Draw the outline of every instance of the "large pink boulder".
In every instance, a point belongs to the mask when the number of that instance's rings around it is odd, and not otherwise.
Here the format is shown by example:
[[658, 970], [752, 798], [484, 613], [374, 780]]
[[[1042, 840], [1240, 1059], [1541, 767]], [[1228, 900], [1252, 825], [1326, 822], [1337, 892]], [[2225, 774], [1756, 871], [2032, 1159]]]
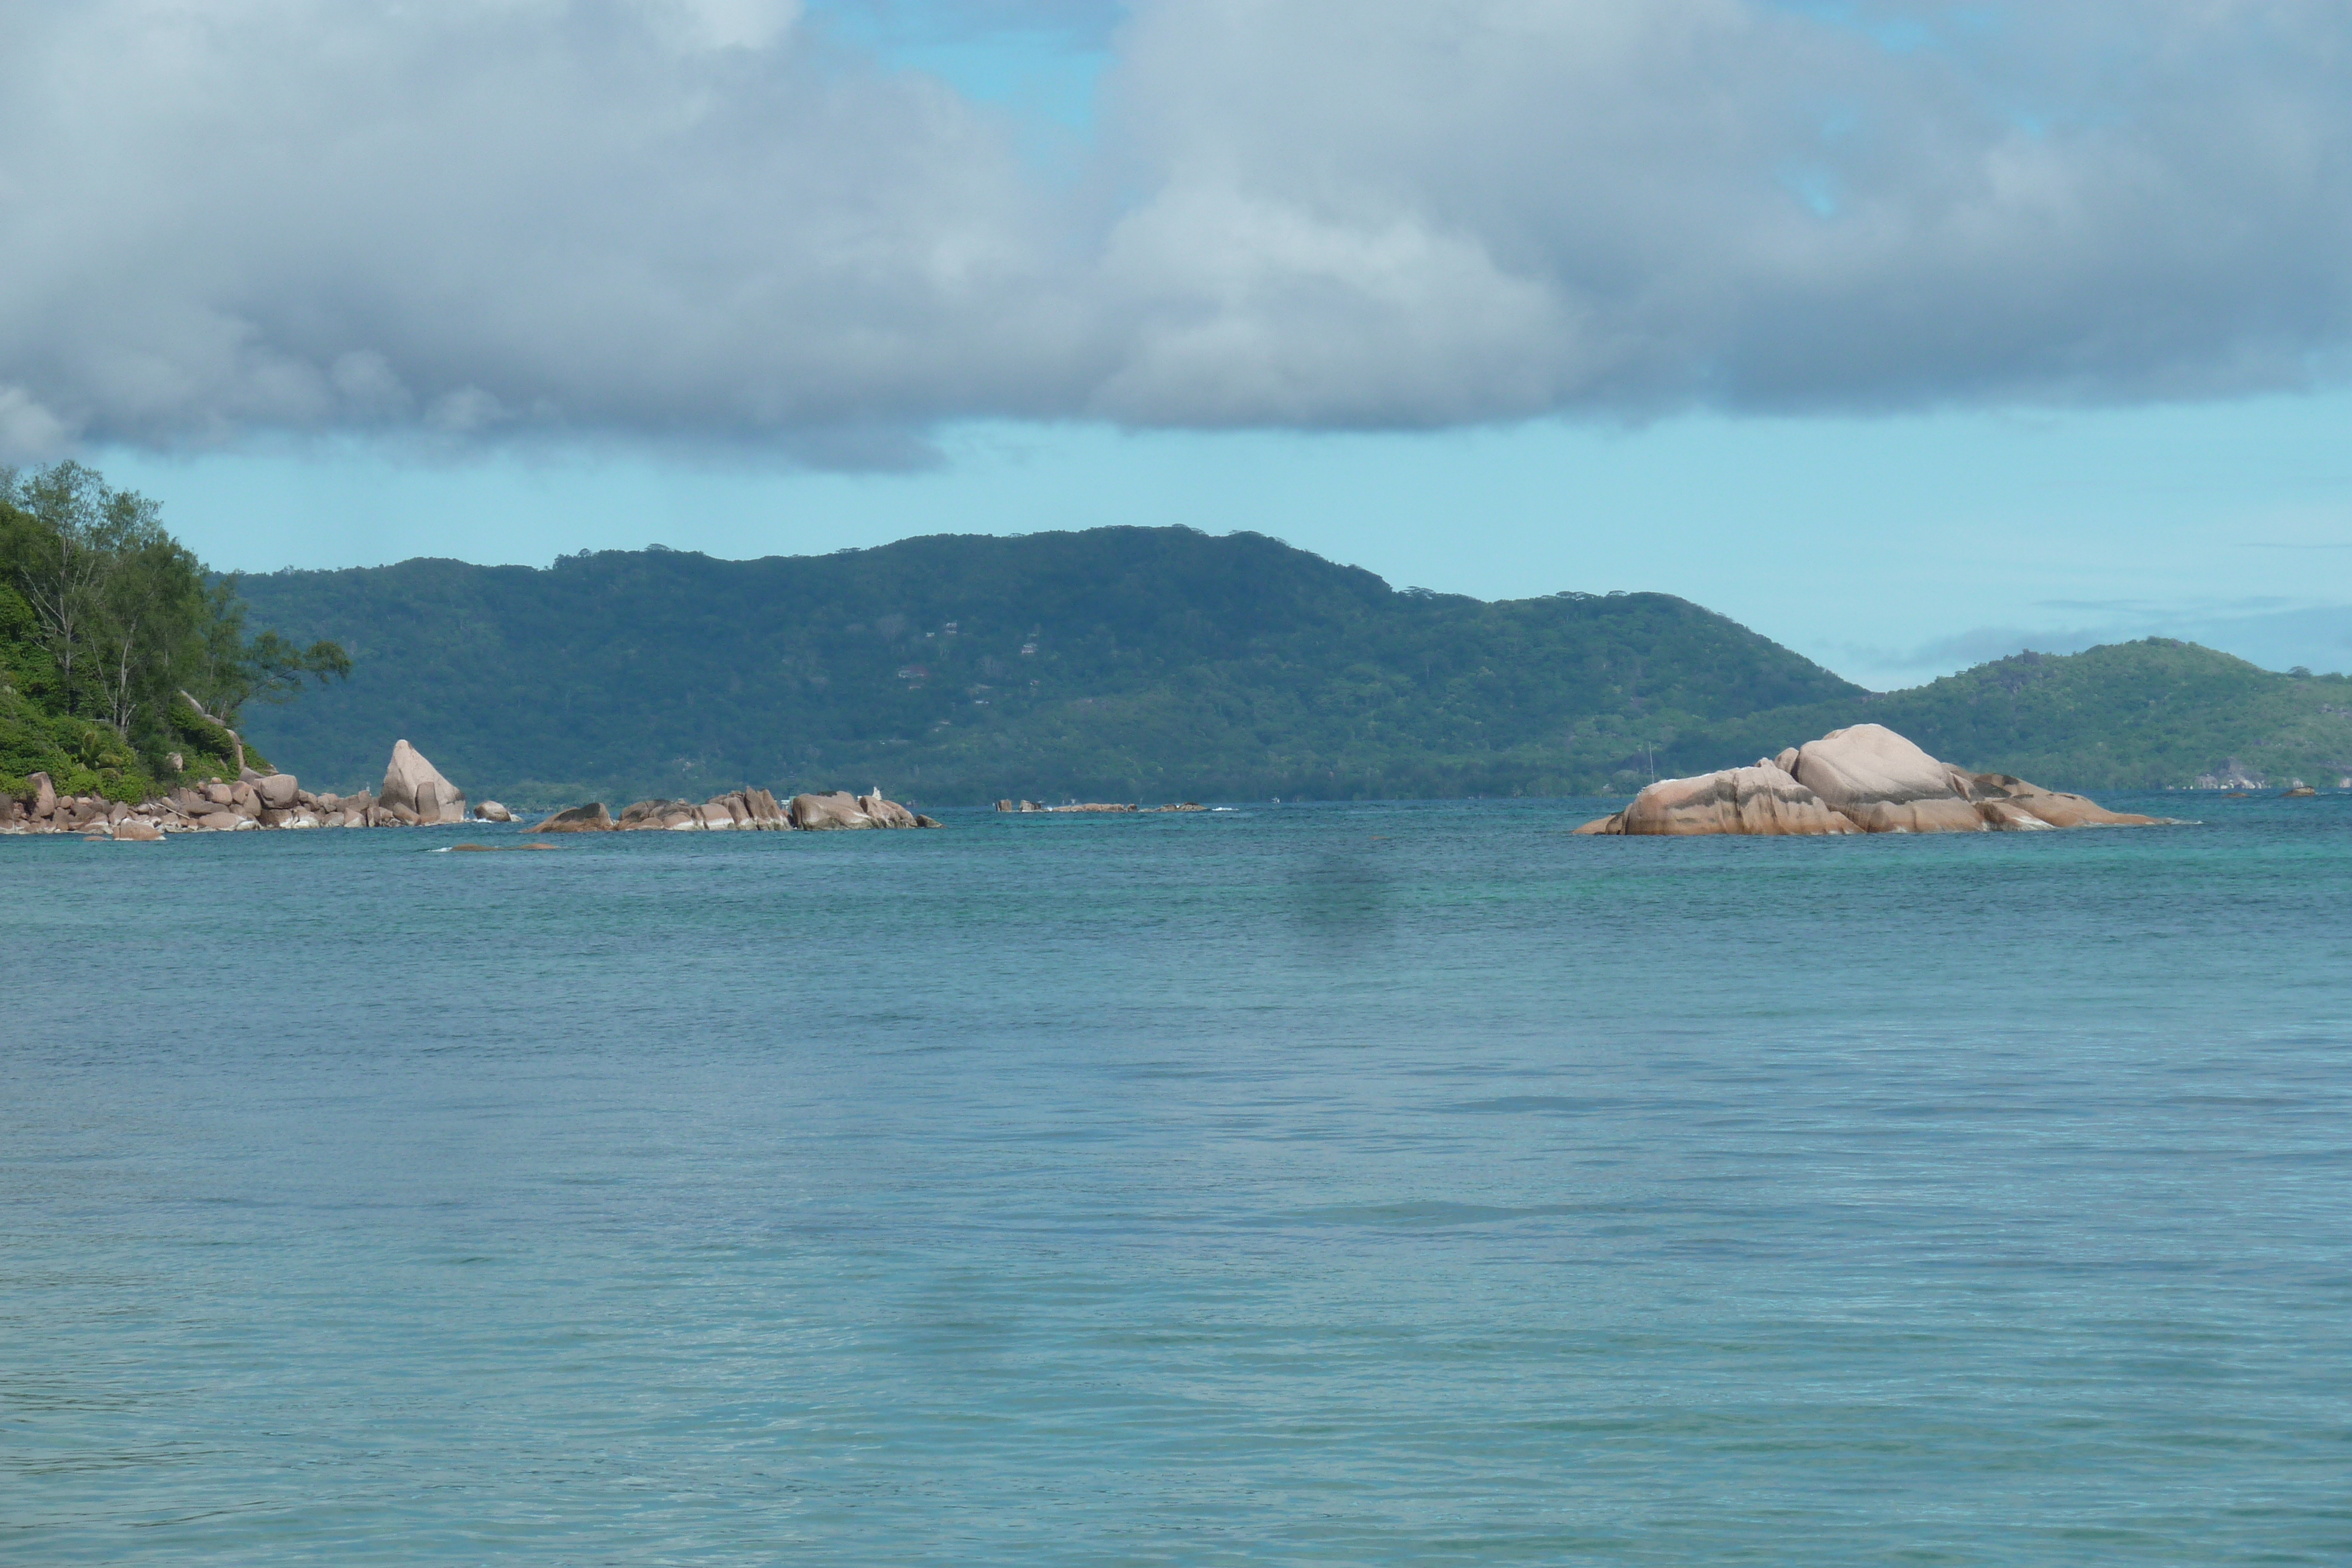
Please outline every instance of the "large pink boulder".
[[1660, 780], [1644, 789], [1625, 810], [1575, 830], [1578, 833], [1633, 836], [1677, 836], [1707, 834], [1800, 835], [1847, 834], [1859, 831], [1848, 819], [1828, 809], [1812, 791], [1773, 763], [1763, 763], [1692, 778]]
[[882, 828], [913, 828], [918, 825], [915, 814], [905, 806], [881, 797], [877, 792], [857, 798], [857, 806], [875, 826]]
[[792, 826], [804, 830], [853, 829], [902, 829], [921, 827], [924, 821], [903, 805], [882, 797], [877, 790], [862, 797], [844, 791], [823, 795], [803, 794], [793, 798], [788, 812]]
[[1868, 831], [1982, 831], [1990, 825], [1955, 782], [1966, 777], [1885, 726], [1866, 724], [1838, 730], [1800, 747], [1793, 775], [1826, 805]]
[[803, 794], [793, 797], [788, 808], [793, 827], [803, 830], [869, 829], [877, 825], [863, 810], [858, 798], [845, 791], [825, 794]]
[[397, 815], [402, 810], [412, 812], [419, 824], [461, 823], [467, 816], [467, 798], [404, 737], [395, 743], [377, 800], [380, 805]]

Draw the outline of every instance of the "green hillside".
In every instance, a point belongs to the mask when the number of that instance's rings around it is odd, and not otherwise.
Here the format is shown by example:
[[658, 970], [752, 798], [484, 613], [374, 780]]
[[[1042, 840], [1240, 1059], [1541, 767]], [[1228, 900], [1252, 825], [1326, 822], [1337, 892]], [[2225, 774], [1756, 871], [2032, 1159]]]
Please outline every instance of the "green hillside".
[[310, 674], [323, 678], [345, 667], [341, 651], [326, 643], [300, 650], [270, 632], [250, 638], [234, 584], [209, 580], [200, 562], [162, 528], [156, 504], [134, 493], [112, 489], [93, 471], [69, 462], [28, 474], [0, 467], [0, 794], [22, 797], [30, 774], [47, 773], [59, 791], [136, 801], [181, 781], [236, 775], [239, 761], [266, 768], [257, 748], [240, 746], [234, 730], [247, 702], [283, 700]]
[[2352, 772], [2352, 680], [2341, 674], [2275, 674], [2224, 653], [2172, 640], [2148, 639], [2060, 656], [2024, 653], [1914, 688], [1764, 712], [1685, 733], [1669, 750], [1670, 765], [1680, 773], [1740, 763], [1842, 725], [1870, 721], [1888, 725], [1947, 760], [2086, 790], [2179, 788], [2237, 775], [2278, 784], [2296, 778], [2328, 786]]
[[272, 574], [241, 585], [256, 613], [299, 639], [333, 638], [355, 661], [350, 683], [251, 722], [257, 737], [290, 768], [337, 789], [373, 781], [394, 738], [406, 736], [467, 788], [520, 803], [709, 792], [745, 781], [782, 789], [878, 785], [900, 797], [948, 804], [996, 799], [1340, 798], [1582, 791], [1633, 780], [1643, 747], [1749, 712], [1862, 695], [1861, 689], [1725, 618], [1668, 595], [1564, 595], [1496, 603], [1406, 590], [1258, 535], [1116, 528], [1014, 538], [943, 536], [821, 557], [731, 562], [669, 550], [581, 554], [542, 570], [418, 559], [383, 569]]

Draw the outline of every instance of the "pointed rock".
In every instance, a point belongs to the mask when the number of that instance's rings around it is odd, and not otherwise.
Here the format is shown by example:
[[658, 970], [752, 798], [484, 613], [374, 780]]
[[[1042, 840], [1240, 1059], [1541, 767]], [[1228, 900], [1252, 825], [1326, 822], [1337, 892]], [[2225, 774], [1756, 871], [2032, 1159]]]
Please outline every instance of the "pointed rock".
[[419, 823], [463, 822], [467, 812], [466, 797], [404, 737], [395, 743], [379, 794], [379, 805], [396, 813], [404, 810], [412, 813]]

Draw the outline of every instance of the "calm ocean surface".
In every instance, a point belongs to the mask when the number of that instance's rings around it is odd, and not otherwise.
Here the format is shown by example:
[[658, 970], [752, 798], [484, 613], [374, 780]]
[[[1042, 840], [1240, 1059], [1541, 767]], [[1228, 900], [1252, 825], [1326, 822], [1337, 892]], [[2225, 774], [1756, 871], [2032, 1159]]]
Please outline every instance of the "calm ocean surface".
[[148, 846], [0, 839], [0, 1559], [32, 1563], [2345, 1563], [2352, 1542], [2352, 799], [2140, 801], [2202, 823], [2162, 830], [1853, 841], [1574, 840], [1598, 802], [1287, 807], [1120, 820], [955, 814], [944, 833], [613, 836], [533, 855], [430, 853], [500, 830], [226, 835]]

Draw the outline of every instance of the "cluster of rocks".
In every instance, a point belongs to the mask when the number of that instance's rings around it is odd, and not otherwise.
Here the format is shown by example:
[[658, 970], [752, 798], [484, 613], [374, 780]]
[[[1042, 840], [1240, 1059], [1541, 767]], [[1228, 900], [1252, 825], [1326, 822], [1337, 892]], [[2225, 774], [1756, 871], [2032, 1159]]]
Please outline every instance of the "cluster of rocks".
[[1145, 808], [1130, 803], [1074, 803], [1052, 808], [1028, 800], [999, 800], [995, 804], [996, 811], [1010, 813], [1115, 813], [1200, 811], [1206, 809], [1194, 802], [1186, 802]]
[[546, 833], [632, 831], [772, 831], [904, 828], [939, 828], [942, 824], [881, 796], [878, 789], [864, 797], [845, 792], [797, 795], [784, 807], [768, 790], [744, 789], [698, 805], [685, 800], [652, 800], [631, 804], [616, 820], [601, 801], [557, 811], [528, 831]]
[[2108, 810], [2081, 795], [2049, 790], [2005, 774], [1976, 774], [1937, 759], [1906, 738], [1882, 726], [1867, 724], [1839, 730], [1748, 767], [1653, 783], [1623, 810], [1577, 829], [1583, 835], [1826, 835], [1853, 833], [2025, 831], [2100, 825], [2151, 825], [2163, 819]]
[[[26, 799], [0, 798], [0, 831], [21, 832], [81, 832], [128, 841], [153, 841], [173, 832], [432, 825], [462, 822], [468, 817], [466, 797], [404, 738], [396, 743], [379, 791], [345, 796], [305, 790], [295, 775], [244, 768], [236, 781], [217, 780], [177, 787], [162, 797], [136, 804], [108, 801], [97, 796], [59, 797], [47, 773], [32, 774]], [[478, 817], [485, 821], [511, 821], [504, 807], [486, 801]]]

